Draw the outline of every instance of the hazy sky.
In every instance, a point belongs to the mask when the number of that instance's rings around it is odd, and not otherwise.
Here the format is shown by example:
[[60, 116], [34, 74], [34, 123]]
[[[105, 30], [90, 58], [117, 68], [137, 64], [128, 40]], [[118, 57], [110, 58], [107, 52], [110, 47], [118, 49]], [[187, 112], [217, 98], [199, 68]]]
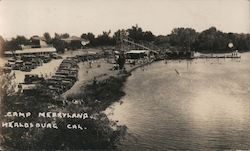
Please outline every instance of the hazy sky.
[[0, 0], [0, 34], [6, 38], [12, 37], [18, 35], [32, 36], [33, 35], [41, 35], [45, 32], [49, 32], [53, 36], [55, 32], [60, 33], [64, 33], [66, 32], [72, 35], [80, 36], [82, 33], [91, 32], [95, 34], [99, 34], [110, 29], [113, 32], [118, 29], [131, 27], [133, 25], [137, 24], [145, 30], [150, 30], [157, 35], [161, 34], [165, 35], [170, 33], [173, 28], [178, 27], [191, 27], [199, 31], [201, 31], [213, 26], [225, 32], [250, 33], [250, 0]]

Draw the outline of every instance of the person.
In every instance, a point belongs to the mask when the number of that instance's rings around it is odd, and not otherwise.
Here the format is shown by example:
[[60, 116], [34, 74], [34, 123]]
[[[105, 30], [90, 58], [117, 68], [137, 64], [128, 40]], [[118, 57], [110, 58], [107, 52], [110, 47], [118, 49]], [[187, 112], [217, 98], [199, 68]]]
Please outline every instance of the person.
[[236, 57], [238, 57], [238, 50], [236, 50], [235, 53]]
[[93, 83], [95, 86], [97, 82], [96, 77], [94, 77]]
[[18, 84], [18, 92], [21, 93], [22, 89], [22, 85], [20, 84]]
[[92, 68], [92, 61], [89, 61], [89, 68]]
[[13, 77], [16, 78], [16, 75], [14, 70], [13, 75]]

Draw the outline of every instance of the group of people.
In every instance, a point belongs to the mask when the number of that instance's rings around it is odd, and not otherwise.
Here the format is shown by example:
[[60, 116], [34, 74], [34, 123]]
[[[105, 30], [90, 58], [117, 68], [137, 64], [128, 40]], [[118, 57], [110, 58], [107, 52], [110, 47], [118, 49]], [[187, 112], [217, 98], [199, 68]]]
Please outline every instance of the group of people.
[[232, 56], [234, 57], [238, 57], [238, 50], [234, 50], [236, 51], [232, 52]]

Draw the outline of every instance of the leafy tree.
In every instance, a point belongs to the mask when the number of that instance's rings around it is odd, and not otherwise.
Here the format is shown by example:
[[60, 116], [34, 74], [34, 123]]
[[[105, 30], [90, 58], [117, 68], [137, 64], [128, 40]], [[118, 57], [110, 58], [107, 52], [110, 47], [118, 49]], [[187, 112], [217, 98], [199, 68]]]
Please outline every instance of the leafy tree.
[[45, 39], [48, 44], [51, 44], [52, 40], [52, 39], [49, 33], [47, 32], [46, 31], [43, 35]]
[[91, 42], [87, 45], [91, 46], [95, 46], [96, 44], [95, 35], [94, 34], [89, 32], [90, 33], [85, 34], [85, 33], [81, 35], [81, 38], [89, 40]]
[[152, 35], [154, 34], [150, 31], [147, 31], [143, 33], [143, 40], [148, 41], [154, 41], [155, 39], [155, 35]]
[[57, 52], [59, 52], [63, 53], [64, 52], [66, 47], [66, 43], [62, 40], [61, 41], [61, 37], [60, 39], [56, 34], [55, 37], [52, 41], [53, 46], [56, 48]]
[[60, 37], [63, 38], [69, 38], [71, 36], [67, 33], [62, 34]]
[[69, 38], [71, 36], [67, 33], [61, 34], [55, 33], [55, 34], [54, 38], [61, 39]]
[[26, 45], [30, 44], [29, 40], [24, 36], [17, 36], [16, 39], [17, 44], [20, 45]]
[[119, 30], [114, 33], [113, 35], [113, 39], [117, 41], [119, 41], [121, 36], [121, 32], [123, 32], [123, 31], [119, 29]]
[[190, 47], [194, 44], [195, 40], [196, 42], [197, 35], [196, 31], [194, 29], [190, 28], [174, 28], [171, 33], [170, 36], [170, 44], [173, 46], [178, 46], [181, 47], [179, 48], [183, 50], [187, 50], [194, 49]]
[[103, 33], [102, 34], [97, 36], [96, 41], [96, 45], [102, 46], [105, 45], [114, 45], [115, 43], [114, 39], [110, 36], [111, 32], [110, 29], [107, 33], [107, 31], [103, 31]]
[[142, 28], [138, 27], [138, 25], [134, 26], [131, 27], [133, 28], [127, 29], [128, 35], [128, 36], [134, 40], [135, 42], [139, 42], [139, 41], [143, 40], [143, 33], [144, 35]]
[[4, 53], [5, 47], [5, 41], [1, 35], [0, 36], [0, 57], [2, 57]]
[[12, 38], [10, 41], [6, 41], [6, 47], [4, 47], [8, 50], [16, 50], [21, 49], [21, 45], [29, 45], [30, 43], [28, 39], [27, 39], [23, 36], [17, 36], [16, 38]]
[[161, 48], [166, 49], [170, 47], [170, 36], [169, 35], [165, 36], [162, 35], [155, 37], [155, 42], [154, 40], [155, 45], [159, 46]]
[[127, 29], [128, 35], [131, 38], [136, 42], [145, 41], [151, 42], [155, 40], [155, 35], [150, 31], [145, 31], [145, 33], [141, 27], [138, 27], [138, 25], [134, 26], [130, 27], [132, 28]]
[[198, 38], [195, 44], [196, 50], [203, 52], [215, 52], [213, 53], [219, 52], [223, 52], [230, 51], [232, 50], [228, 49], [228, 44], [229, 42], [233, 42], [235, 41], [234, 36], [235, 38], [234, 34], [231, 33], [227, 34], [222, 32], [218, 30], [214, 27], [212, 27], [208, 29], [203, 31], [199, 34]]

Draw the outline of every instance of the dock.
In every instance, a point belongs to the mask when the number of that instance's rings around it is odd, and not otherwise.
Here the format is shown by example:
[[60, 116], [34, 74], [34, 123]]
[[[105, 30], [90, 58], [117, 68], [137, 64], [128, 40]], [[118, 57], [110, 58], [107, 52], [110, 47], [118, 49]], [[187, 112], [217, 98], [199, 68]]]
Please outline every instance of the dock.
[[215, 55], [211, 54], [213, 55], [205, 55], [195, 56], [192, 58], [196, 59], [200, 58], [198, 59], [211, 59], [222, 58], [226, 59], [224, 58], [238, 59], [242, 57], [239, 55]]

